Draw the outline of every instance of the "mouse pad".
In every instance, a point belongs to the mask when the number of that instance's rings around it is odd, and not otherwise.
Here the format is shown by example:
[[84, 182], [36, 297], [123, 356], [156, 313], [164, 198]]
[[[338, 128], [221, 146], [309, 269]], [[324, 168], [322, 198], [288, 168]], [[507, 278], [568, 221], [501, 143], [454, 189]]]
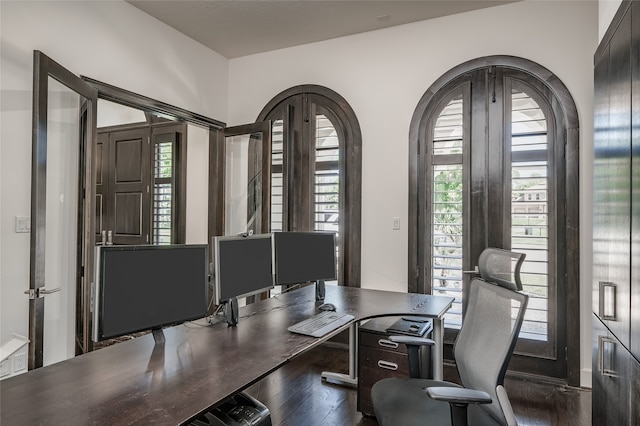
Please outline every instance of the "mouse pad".
[[399, 319], [389, 327], [386, 330], [387, 333], [392, 333], [408, 335], [413, 336], [422, 336], [426, 333], [430, 332], [432, 328], [432, 323], [430, 320], [426, 322], [422, 322], [408, 321], [403, 319]]

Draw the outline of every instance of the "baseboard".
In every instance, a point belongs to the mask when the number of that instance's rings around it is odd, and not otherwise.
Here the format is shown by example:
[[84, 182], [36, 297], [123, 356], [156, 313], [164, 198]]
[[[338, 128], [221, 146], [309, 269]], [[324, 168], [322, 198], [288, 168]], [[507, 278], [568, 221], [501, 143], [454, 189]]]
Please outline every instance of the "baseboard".
[[589, 368], [583, 368], [580, 372], [580, 384], [581, 388], [591, 389], [592, 387], [592, 370]]

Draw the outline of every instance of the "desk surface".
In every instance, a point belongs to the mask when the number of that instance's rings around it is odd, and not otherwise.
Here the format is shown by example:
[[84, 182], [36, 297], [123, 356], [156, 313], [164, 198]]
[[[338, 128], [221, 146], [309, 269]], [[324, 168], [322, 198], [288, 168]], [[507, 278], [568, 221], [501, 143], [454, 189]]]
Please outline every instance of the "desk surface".
[[[289, 333], [287, 327], [317, 313], [314, 287], [310, 286], [244, 307], [240, 311], [240, 320], [237, 327], [229, 327], [223, 323], [206, 328], [190, 323], [165, 329], [166, 344], [157, 347], [150, 334], [4, 380], [0, 384], [0, 422], [3, 426], [31, 424], [181, 424], [263, 378], [299, 354], [314, 347], [349, 325], [321, 339]], [[338, 311], [352, 314], [358, 320], [390, 315], [419, 315], [438, 318], [447, 311], [454, 299], [448, 297], [411, 294], [343, 287], [326, 286], [326, 301], [335, 304]]]

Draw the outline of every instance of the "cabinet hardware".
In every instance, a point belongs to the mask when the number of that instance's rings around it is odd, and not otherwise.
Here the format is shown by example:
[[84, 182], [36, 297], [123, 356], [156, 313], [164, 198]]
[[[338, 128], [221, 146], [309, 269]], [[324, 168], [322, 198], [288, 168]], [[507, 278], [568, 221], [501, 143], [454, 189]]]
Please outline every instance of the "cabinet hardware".
[[390, 362], [381, 360], [379, 360], [377, 364], [381, 368], [390, 370], [395, 371], [398, 369], [398, 365], [395, 363]]
[[611, 282], [599, 281], [599, 316], [604, 320], [617, 320], [616, 316], [616, 301], [617, 285]]
[[379, 339], [378, 342], [379, 345], [383, 347], [388, 348], [394, 349], [398, 348], [399, 344], [386, 339]]
[[[618, 377], [613, 367], [613, 353], [615, 349], [616, 341], [606, 336], [598, 336], [598, 359], [597, 365], [598, 371], [602, 376], [609, 377]], [[610, 348], [607, 350], [606, 346]], [[605, 361], [609, 361], [606, 364]]]

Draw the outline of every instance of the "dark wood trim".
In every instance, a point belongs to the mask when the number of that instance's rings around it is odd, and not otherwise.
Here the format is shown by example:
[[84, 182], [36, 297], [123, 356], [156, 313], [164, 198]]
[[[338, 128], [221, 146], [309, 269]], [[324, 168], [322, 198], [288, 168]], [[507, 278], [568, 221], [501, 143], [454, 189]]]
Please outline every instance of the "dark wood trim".
[[579, 124], [577, 108], [570, 93], [562, 81], [549, 70], [544, 67], [525, 58], [501, 55], [477, 58], [458, 65], [441, 76], [428, 88], [419, 101], [412, 117], [409, 134], [409, 217], [408, 240], [409, 255], [408, 268], [408, 287], [410, 292], [426, 288], [426, 284], [419, 279], [422, 274], [416, 273], [420, 266], [418, 248], [420, 214], [424, 211], [419, 204], [420, 179], [419, 170], [420, 152], [424, 147], [425, 127], [431, 110], [439, 92], [450, 82], [460, 76], [481, 68], [499, 67], [517, 69], [534, 76], [556, 97], [558, 109], [561, 113], [563, 122], [557, 124], [563, 129], [564, 133], [558, 143], [566, 142], [565, 152], [567, 164], [575, 167], [566, 167], [565, 184], [564, 191], [567, 197], [566, 228], [562, 237], [566, 242], [566, 253], [562, 263], [566, 265], [566, 277], [557, 277], [558, 280], [566, 278], [567, 298], [567, 383], [573, 386], [579, 386], [580, 362], [580, 332], [579, 321], [580, 315], [579, 304], [569, 302], [579, 300], [580, 286], [579, 192]]
[[224, 127], [224, 123], [210, 118], [178, 107], [120, 88], [83, 76], [82, 79], [93, 86], [97, 89], [99, 98], [107, 100], [155, 114], [160, 114], [170, 119], [174, 119], [188, 122], [209, 128], [213, 128], [220, 129]]
[[307, 173], [303, 177], [299, 168], [292, 168], [292, 161], [301, 161], [310, 164], [311, 154], [301, 147], [300, 138], [309, 138], [313, 135], [304, 133], [314, 129], [304, 120], [318, 108], [325, 113], [332, 114], [337, 131], [342, 133], [340, 173], [345, 178], [341, 190], [341, 231], [344, 257], [343, 261], [344, 273], [341, 284], [351, 286], [359, 287], [361, 278], [361, 256], [362, 136], [360, 126], [355, 113], [347, 101], [340, 95], [327, 87], [316, 85], [300, 85], [285, 90], [269, 101], [258, 116], [257, 121], [275, 118], [275, 115], [281, 115], [284, 122], [284, 162], [286, 166], [283, 172], [285, 189], [284, 200], [285, 212], [283, 229], [305, 230], [312, 226], [308, 218], [301, 222], [300, 214], [292, 215], [290, 210], [310, 212], [310, 200], [304, 200], [295, 195], [300, 189], [295, 184], [300, 181], [307, 188], [313, 186], [312, 176]]
[[212, 241], [214, 237], [224, 234], [224, 162], [224, 134], [222, 130], [216, 129], [209, 132], [209, 184], [208, 188], [209, 192], [208, 203], [208, 242], [210, 246], [211, 261], [213, 262], [213, 246]]

